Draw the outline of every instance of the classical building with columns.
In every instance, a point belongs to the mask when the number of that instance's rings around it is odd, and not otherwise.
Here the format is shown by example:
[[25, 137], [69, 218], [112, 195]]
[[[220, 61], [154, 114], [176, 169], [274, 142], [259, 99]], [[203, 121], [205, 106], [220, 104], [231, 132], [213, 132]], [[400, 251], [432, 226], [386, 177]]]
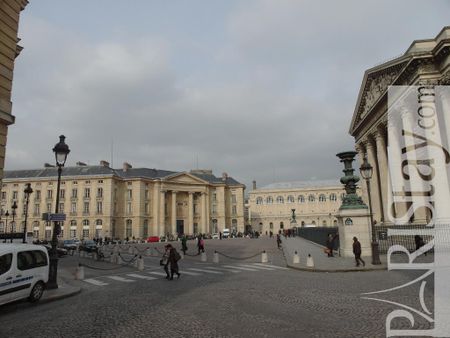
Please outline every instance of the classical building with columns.
[[[99, 166], [88, 166], [80, 162], [74, 167], [64, 167], [62, 174], [59, 211], [67, 215], [62, 227], [62, 238], [87, 238], [102, 237], [143, 239], [153, 235], [157, 236], [182, 234], [217, 233], [225, 228], [240, 231], [244, 231], [244, 192], [245, 186], [224, 173], [219, 177], [214, 176], [211, 170], [192, 170], [188, 172], [179, 172], [145, 168], [134, 168], [125, 162], [122, 169], [112, 169], [107, 161], [101, 161]], [[26, 184], [30, 182], [33, 192], [29, 198], [27, 232], [33, 232], [35, 238], [50, 239], [53, 226], [42, 219], [42, 213], [55, 211], [57, 168], [47, 166], [41, 169], [5, 171], [0, 198], [1, 209], [0, 232], [23, 231], [26, 202], [24, 190]], [[15, 201], [18, 206], [13, 224], [11, 207]], [[9, 218], [4, 215], [8, 210]]]
[[0, 89], [0, 178], [2, 177], [4, 165], [8, 126], [14, 123], [15, 118], [12, 114], [12, 108], [11, 95], [15, 60], [23, 48], [19, 44], [18, 31], [20, 15], [21, 11], [27, 6], [28, 0], [2, 0], [0, 3]]
[[[388, 121], [388, 86], [400, 86], [423, 85], [429, 86], [450, 84], [450, 27], [444, 27], [435, 38], [430, 39], [413, 41], [403, 55], [384, 63], [369, 69], [365, 72], [359, 93], [349, 132], [355, 139], [356, 146], [361, 162], [366, 155], [369, 162], [374, 168], [373, 177], [370, 182], [374, 220], [379, 224], [390, 224], [391, 216], [399, 217], [406, 213], [408, 206], [397, 203], [388, 203], [388, 158], [387, 145], [388, 139], [387, 135]], [[410, 221], [418, 223], [425, 223], [429, 217], [427, 211], [423, 208], [416, 211]], [[367, 202], [367, 192], [363, 183], [364, 198]], [[448, 107], [450, 100], [444, 104]]]
[[[253, 190], [249, 192], [249, 222], [253, 230], [265, 233], [271, 231], [277, 234], [279, 230], [288, 229], [294, 226], [303, 226], [307, 225], [324, 226], [337, 226], [337, 221], [335, 215], [341, 205], [341, 201], [345, 192], [344, 187], [338, 180], [320, 180], [315, 181], [306, 181], [275, 183], [259, 188], [254, 184]], [[295, 209], [296, 221], [296, 225], [291, 224], [292, 216], [292, 209]]]

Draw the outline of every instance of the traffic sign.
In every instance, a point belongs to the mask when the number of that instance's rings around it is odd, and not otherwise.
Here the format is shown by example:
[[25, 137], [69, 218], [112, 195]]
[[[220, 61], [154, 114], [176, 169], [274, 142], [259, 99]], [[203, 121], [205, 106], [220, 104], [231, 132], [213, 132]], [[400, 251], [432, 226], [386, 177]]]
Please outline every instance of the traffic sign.
[[62, 213], [53, 214], [49, 213], [43, 213], [42, 216], [42, 220], [49, 221], [65, 221], [66, 219], [66, 214]]

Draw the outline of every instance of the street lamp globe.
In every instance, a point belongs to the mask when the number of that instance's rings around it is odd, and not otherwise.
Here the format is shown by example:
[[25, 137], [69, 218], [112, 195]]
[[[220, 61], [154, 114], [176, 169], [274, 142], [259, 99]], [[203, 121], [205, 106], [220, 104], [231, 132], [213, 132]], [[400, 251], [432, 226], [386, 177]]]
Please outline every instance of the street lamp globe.
[[370, 180], [372, 178], [373, 172], [373, 168], [368, 161], [366, 156], [365, 155], [363, 163], [359, 169], [361, 174], [362, 178], [366, 180]]
[[57, 143], [53, 149], [53, 151], [55, 154], [56, 163], [59, 167], [63, 167], [66, 161], [67, 157], [67, 156], [70, 152], [68, 145], [65, 142], [65, 137], [66, 136], [62, 135], [60, 137], [60, 141]]
[[32, 190], [31, 185], [32, 184], [28, 183], [27, 182], [26, 187], [24, 190], [25, 195], [31, 195], [29, 194], [33, 193], [33, 188]]

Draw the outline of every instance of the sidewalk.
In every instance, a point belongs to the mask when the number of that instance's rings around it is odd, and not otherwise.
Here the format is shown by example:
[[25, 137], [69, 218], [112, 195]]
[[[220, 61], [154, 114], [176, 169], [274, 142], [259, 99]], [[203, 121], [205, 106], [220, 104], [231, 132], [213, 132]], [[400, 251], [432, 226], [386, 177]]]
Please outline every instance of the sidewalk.
[[42, 297], [39, 302], [44, 303], [53, 301], [73, 296], [79, 294], [81, 291], [81, 287], [70, 285], [67, 281], [72, 280], [73, 276], [71, 272], [67, 269], [58, 269], [58, 289], [45, 290]]
[[[282, 237], [282, 245], [287, 264], [289, 267], [302, 270], [321, 272], [341, 272], [362, 271], [387, 270], [386, 255], [380, 255], [381, 265], [371, 265], [371, 257], [363, 257], [366, 263], [365, 267], [356, 267], [354, 257], [339, 257], [335, 251], [335, 257], [328, 257], [324, 252], [324, 247], [300, 237], [296, 237], [286, 238]], [[314, 263], [314, 268], [307, 267], [306, 265], [308, 254], [312, 256]], [[293, 263], [293, 257], [296, 250], [300, 257], [300, 263], [296, 264]]]

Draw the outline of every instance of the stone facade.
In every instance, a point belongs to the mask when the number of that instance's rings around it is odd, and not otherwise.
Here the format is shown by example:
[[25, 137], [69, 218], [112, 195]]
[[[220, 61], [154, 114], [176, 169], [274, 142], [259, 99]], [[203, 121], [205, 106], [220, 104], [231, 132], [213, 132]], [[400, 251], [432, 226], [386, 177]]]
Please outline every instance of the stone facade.
[[[206, 233], [216, 233], [226, 228], [238, 231], [244, 231], [244, 185], [236, 181], [225, 173], [219, 178], [213, 175], [211, 170], [193, 170], [189, 172], [176, 172], [144, 168], [133, 168], [125, 162], [122, 169], [113, 169], [103, 160], [99, 166], [80, 166], [63, 168], [60, 197], [59, 212], [66, 214], [66, 220], [63, 224], [62, 238], [91, 238], [95, 237], [130, 238], [144, 238], [154, 235], [158, 236], [181, 233], [189, 234]], [[34, 192], [30, 195], [28, 211], [27, 231], [34, 232], [35, 238], [50, 239], [53, 225], [42, 220], [42, 213], [55, 211], [57, 176], [57, 168], [48, 168], [29, 170], [5, 171], [0, 200], [2, 211], [10, 213], [8, 221], [3, 213], [0, 222], [0, 232], [10, 232], [12, 223], [11, 208], [14, 200], [18, 206], [15, 218], [15, 231], [23, 231], [25, 203], [24, 187], [29, 182]]]
[[[256, 188], [249, 193], [249, 222], [254, 230], [265, 233], [270, 231], [277, 233], [279, 230], [291, 228], [293, 226], [311, 225], [320, 226], [337, 226], [337, 220], [335, 215], [341, 205], [341, 201], [345, 192], [343, 185], [338, 180], [327, 180], [325, 181], [295, 182], [285, 183], [276, 183], [257, 189]], [[292, 216], [292, 209], [295, 209], [296, 221], [296, 225], [291, 224]]]
[[14, 123], [15, 118], [12, 114], [11, 92], [15, 59], [23, 48], [17, 44], [20, 40], [17, 35], [19, 23], [20, 13], [28, 4], [28, 0], [2, 0], [0, 3], [0, 178], [2, 177], [4, 165], [8, 126]]
[[[450, 85], [450, 27], [444, 27], [434, 39], [420, 40], [415, 40], [403, 55], [394, 59], [367, 70], [364, 76], [350, 127], [350, 134], [355, 138], [356, 150], [359, 154], [361, 164], [364, 157], [367, 156], [369, 162], [373, 167], [373, 177], [370, 182], [370, 186], [374, 219], [379, 224], [390, 224], [390, 216], [399, 217], [406, 213], [409, 205], [394, 204], [388, 205], [388, 169], [387, 136], [388, 118], [387, 114], [388, 106], [387, 90], [390, 85], [404, 86], [415, 85]], [[426, 223], [430, 216], [426, 213], [424, 208], [416, 212], [411, 220], [417, 223]], [[364, 183], [362, 183], [364, 199], [367, 203], [367, 194]], [[449, 101], [447, 101], [445, 109], [449, 109]], [[404, 120], [408, 121], [408, 116], [404, 116]]]

